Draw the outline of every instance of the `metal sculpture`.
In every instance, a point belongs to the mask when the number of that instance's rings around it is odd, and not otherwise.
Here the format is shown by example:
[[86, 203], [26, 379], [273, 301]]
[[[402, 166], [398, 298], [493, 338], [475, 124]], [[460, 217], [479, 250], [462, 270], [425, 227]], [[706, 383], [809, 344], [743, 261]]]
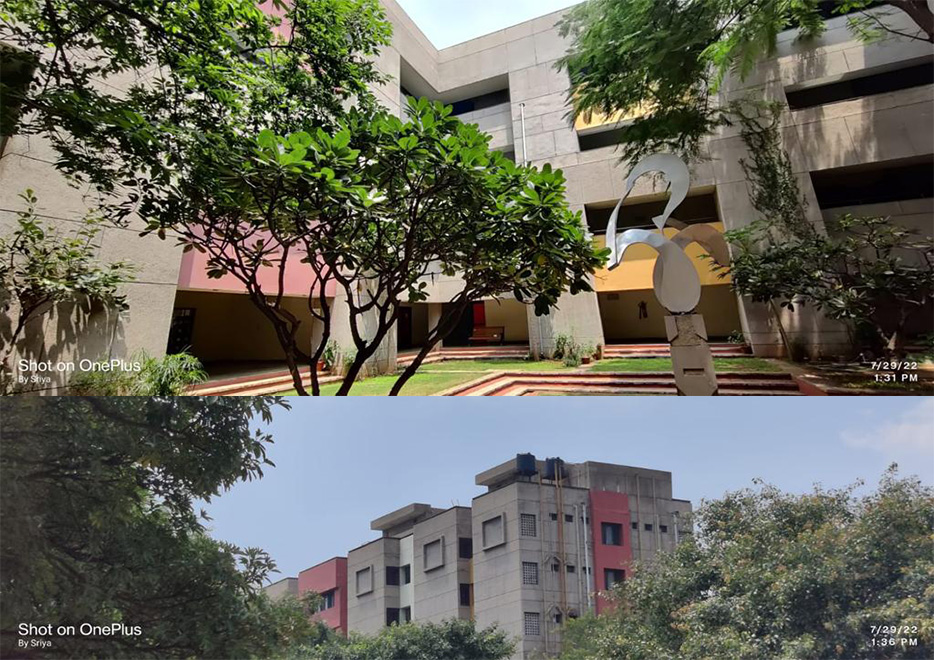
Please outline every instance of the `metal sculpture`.
[[[684, 162], [673, 154], [654, 154], [637, 163], [628, 176], [625, 192], [610, 217], [606, 234], [606, 244], [610, 251], [608, 267], [611, 271], [619, 266], [627, 249], [636, 244], [648, 245], [659, 253], [653, 271], [653, 290], [658, 301], [668, 312], [665, 318], [666, 333], [671, 347], [671, 357], [678, 395], [716, 395], [718, 388], [703, 316], [694, 312], [700, 300], [701, 288], [700, 277], [684, 249], [693, 242], [700, 244], [714, 261], [721, 265], [729, 265], [728, 247], [720, 232], [707, 225], [684, 226], [671, 216], [686, 197], [690, 186], [690, 174]], [[617, 235], [617, 222], [622, 205], [641, 176], [651, 172], [663, 173], [669, 184], [670, 197], [662, 214], [651, 219], [658, 230], [629, 229]], [[682, 229], [670, 239], [664, 235], [664, 227], [669, 221]]]

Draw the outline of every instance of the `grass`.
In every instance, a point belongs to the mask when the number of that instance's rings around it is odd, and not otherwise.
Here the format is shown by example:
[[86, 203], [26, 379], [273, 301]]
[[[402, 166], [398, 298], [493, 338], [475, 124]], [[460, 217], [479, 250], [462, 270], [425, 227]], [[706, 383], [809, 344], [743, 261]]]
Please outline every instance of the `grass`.
[[[524, 360], [472, 360], [468, 361], [449, 361], [423, 365], [402, 390], [402, 396], [421, 396], [432, 395], [478, 378], [483, 374], [496, 371], [525, 371], [532, 372], [571, 371], [562, 362], [553, 360], [530, 361]], [[589, 372], [672, 372], [671, 358], [623, 358], [596, 362], [590, 365]], [[773, 362], [759, 358], [713, 358], [716, 371], [778, 372], [782, 371]], [[351, 388], [351, 396], [387, 396], [398, 375], [386, 375], [360, 381]], [[339, 388], [339, 383], [331, 383], [321, 387], [322, 396], [333, 396]], [[282, 395], [295, 396], [295, 390], [290, 390]]]
[[475, 360], [467, 361], [461, 360], [459, 361], [448, 361], [429, 364], [421, 366], [418, 373], [463, 372], [517, 371], [556, 371], [570, 369], [561, 362], [552, 360], [531, 361], [525, 360]]
[[[457, 372], [459, 373], [416, 374], [406, 384], [402, 391], [402, 396], [422, 396], [434, 394], [477, 378], [478, 374], [474, 372]], [[350, 396], [386, 396], [397, 378], [396, 374], [366, 379], [355, 383], [350, 392]], [[321, 394], [325, 396], [331, 396], [335, 395], [341, 383], [329, 383], [321, 387]], [[282, 394], [286, 396], [293, 396], [297, 394], [294, 389]]]
[[[625, 358], [599, 361], [592, 366], [590, 371], [595, 372], [657, 372], [672, 373], [672, 367], [671, 358]], [[749, 357], [737, 358], [715, 358], [713, 360], [716, 372], [735, 371], [767, 373], [783, 371], [774, 362], [760, 358]]]

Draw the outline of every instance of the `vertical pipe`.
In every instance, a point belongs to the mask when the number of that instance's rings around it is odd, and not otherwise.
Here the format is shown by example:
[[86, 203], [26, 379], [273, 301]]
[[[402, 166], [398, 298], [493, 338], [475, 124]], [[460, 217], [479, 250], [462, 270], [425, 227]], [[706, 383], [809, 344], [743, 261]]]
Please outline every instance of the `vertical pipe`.
[[583, 580], [586, 575], [582, 550], [582, 534], [585, 533], [582, 513], [583, 505], [574, 505], [574, 514], [576, 522], [576, 531], [575, 535], [576, 541], [578, 578], [578, 605], [579, 611], [583, 609], [584, 604], [583, 589]]
[[591, 559], [591, 536], [593, 532], [591, 518], [588, 512], [586, 503], [582, 507], [586, 523], [584, 538], [584, 560], [586, 568], [586, 586], [587, 604], [588, 612], [593, 612], [593, 593], [595, 590], [595, 578], [592, 574], [593, 570]]
[[635, 474], [636, 484], [637, 515], [638, 519], [636, 525], [637, 539], [637, 543], [639, 558], [640, 560], [644, 559], [643, 555], [642, 536], [642, 529], [644, 525], [642, 521], [641, 500], [641, 495], [639, 479], [639, 475]]
[[523, 156], [523, 166], [528, 164], [527, 152], [526, 133], [525, 110], [525, 103], [519, 103], [520, 113], [521, 131]]

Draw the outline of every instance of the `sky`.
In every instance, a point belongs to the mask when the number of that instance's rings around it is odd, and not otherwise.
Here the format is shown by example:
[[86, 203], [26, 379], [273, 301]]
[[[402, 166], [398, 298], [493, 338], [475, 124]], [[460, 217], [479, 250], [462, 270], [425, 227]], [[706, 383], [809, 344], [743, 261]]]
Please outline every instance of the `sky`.
[[369, 521], [415, 501], [442, 507], [467, 505], [485, 490], [473, 484], [477, 473], [529, 451], [540, 458], [558, 456], [571, 463], [592, 460], [671, 471], [674, 497], [698, 503], [750, 485], [757, 476], [790, 492], [805, 493], [818, 483], [828, 488], [841, 487], [862, 479], [872, 487], [891, 462], [899, 462], [901, 474], [918, 474], [927, 485], [934, 485], [934, 399], [908, 397], [754, 397], [679, 398], [657, 397], [399, 398], [292, 398], [293, 410], [278, 412], [268, 429], [275, 439], [267, 454], [276, 465], [260, 480], [239, 484], [204, 507], [213, 518], [208, 527], [214, 538], [267, 550], [282, 571], [273, 582], [379, 537], [369, 529]]
[[403, 9], [428, 38], [436, 48], [442, 49], [576, 4], [582, 0], [396, 0]]

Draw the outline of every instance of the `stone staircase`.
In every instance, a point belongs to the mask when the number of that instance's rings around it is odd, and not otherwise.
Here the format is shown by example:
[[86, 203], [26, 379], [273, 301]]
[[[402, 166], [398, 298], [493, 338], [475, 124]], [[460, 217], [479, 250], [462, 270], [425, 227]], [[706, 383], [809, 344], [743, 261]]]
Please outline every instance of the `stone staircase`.
[[[614, 373], [605, 372], [591, 373], [582, 372], [570, 373], [497, 372], [441, 393], [447, 396], [521, 396], [553, 393], [607, 395], [673, 395], [677, 393], [673, 374], [664, 372]], [[725, 372], [717, 374], [720, 395], [802, 395], [798, 385], [790, 373], [780, 373]]]
[[[604, 349], [604, 359], [619, 358], [670, 357], [670, 345], [661, 343], [653, 344], [607, 344]], [[751, 350], [746, 344], [718, 343], [711, 343], [710, 346], [713, 357], [751, 357]]]

